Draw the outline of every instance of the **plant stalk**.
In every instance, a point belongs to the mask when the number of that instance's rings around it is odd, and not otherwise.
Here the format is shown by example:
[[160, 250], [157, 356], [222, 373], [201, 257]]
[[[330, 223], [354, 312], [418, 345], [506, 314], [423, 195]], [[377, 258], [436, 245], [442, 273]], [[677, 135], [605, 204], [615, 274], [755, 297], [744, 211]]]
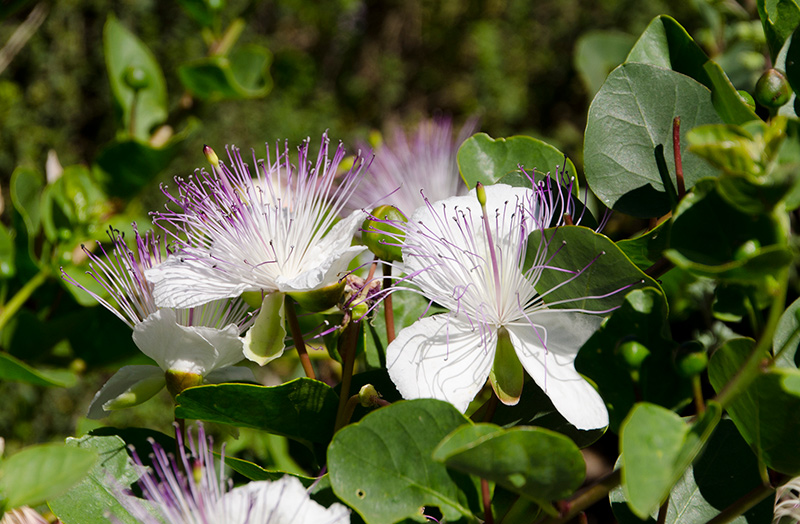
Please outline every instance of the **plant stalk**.
[[294, 305], [294, 300], [288, 295], [286, 295], [285, 302], [285, 310], [296, 349], [305, 373], [308, 378], [317, 379], [311, 363], [310, 358], [307, 352]]
[[49, 271], [42, 269], [38, 273], [25, 284], [0, 310], [0, 332], [5, 326], [30, 297], [47, 279], [49, 275]]

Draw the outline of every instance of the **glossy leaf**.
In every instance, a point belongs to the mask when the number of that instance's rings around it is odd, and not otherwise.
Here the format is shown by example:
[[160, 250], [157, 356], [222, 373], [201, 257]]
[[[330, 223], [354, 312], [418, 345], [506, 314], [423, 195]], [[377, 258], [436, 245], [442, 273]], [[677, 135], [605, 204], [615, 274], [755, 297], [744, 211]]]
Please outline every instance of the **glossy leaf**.
[[[126, 28], [114, 16], [108, 16], [103, 33], [104, 51], [108, 75], [118, 115], [123, 128], [130, 135], [141, 140], [149, 139], [152, 128], [164, 122], [167, 117], [167, 100], [166, 83], [160, 67], [154, 56], [141, 40]], [[146, 79], [146, 85], [137, 90], [132, 87], [126, 77], [132, 69], [140, 70]]]
[[241, 384], [228, 384], [201, 386], [186, 390], [177, 397], [176, 418], [196, 419], [258, 429], [305, 442], [327, 444], [332, 435], [338, 404], [338, 397], [332, 389], [324, 383], [306, 378], [300, 378], [278, 386], [269, 387]]
[[574, 64], [590, 97], [593, 97], [600, 88], [608, 75], [615, 67], [624, 62], [628, 54], [636, 41], [635, 37], [629, 34], [616, 31], [602, 30], [584, 32], [577, 40], [573, 58]]
[[77, 378], [74, 373], [66, 369], [38, 370], [30, 366], [13, 356], [4, 352], [0, 352], [0, 381], [24, 382], [39, 386], [71, 387], [77, 382]]
[[28, 447], [0, 462], [0, 500], [6, 509], [12, 509], [23, 505], [34, 506], [61, 495], [81, 480], [95, 463], [97, 454], [89, 450], [72, 448], [57, 444], [46, 444]]
[[774, 61], [778, 53], [786, 40], [800, 23], [800, 5], [794, 0], [757, 0], [756, 4], [769, 47], [771, 57]]
[[[531, 176], [535, 168], [537, 182], [545, 173], [551, 173], [555, 178], [556, 170], [560, 173], [565, 163], [565, 155], [554, 147], [540, 140], [525, 136], [493, 139], [485, 133], [478, 133], [465, 141], [459, 149], [457, 156], [460, 173], [467, 187], [473, 188], [477, 182], [489, 185], [496, 183], [509, 174], [518, 173], [520, 164]], [[576, 170], [571, 160], [566, 159], [566, 177], [576, 176]]]
[[178, 71], [179, 77], [183, 85], [199, 98], [216, 100], [225, 99], [258, 98], [267, 95], [273, 86], [268, 71], [273, 56], [267, 49], [256, 45], [246, 45], [232, 52], [227, 56], [212, 56], [194, 61], [180, 67]]
[[[655, 154], [656, 147], [661, 145], [668, 151], [672, 151], [672, 124], [674, 116], [681, 116], [681, 149], [686, 150], [686, 133], [697, 125], [722, 123], [715, 112], [708, 89], [690, 78], [670, 70], [646, 64], [626, 63], [613, 71], [593, 101], [589, 111], [584, 146], [585, 174], [590, 187], [606, 206], [625, 213], [644, 218], [661, 216], [670, 210], [670, 203], [657, 166]], [[690, 154], [683, 154], [684, 183], [689, 190], [700, 178], [717, 175], [717, 171], [701, 159]], [[668, 154], [666, 160], [669, 173], [674, 177], [674, 162], [672, 154]]]
[[717, 181], [707, 179], [682, 200], [674, 216], [670, 242], [671, 248], [664, 253], [673, 263], [696, 274], [713, 278], [744, 281], [760, 279], [791, 263], [792, 257], [787, 248], [776, 243], [782, 240], [776, 236], [776, 228], [769, 215], [762, 214], [752, 215], [741, 211], [722, 198], [717, 189]]
[[[800, 412], [800, 371], [796, 368], [778, 367], [761, 374], [730, 403], [727, 410], [743, 437], [748, 442], [758, 458], [772, 469], [793, 476], [800, 474], [800, 456], [794, 451], [800, 447], [800, 418], [786, 415]], [[753, 350], [754, 343], [751, 339], [737, 338], [727, 342], [715, 352], [709, 364], [709, 380], [718, 393], [742, 366]], [[765, 351], [762, 358], [769, 358], [769, 354]]]
[[639, 403], [631, 412], [621, 426], [622, 484], [629, 507], [641, 519], [647, 518], [667, 498], [672, 487], [682, 476], [707, 441], [720, 419], [721, 409], [717, 404], [709, 403], [705, 415], [692, 426], [688, 425], [674, 412], [653, 404]]
[[472, 514], [470, 503], [478, 502], [474, 484], [464, 475], [449, 471], [444, 465], [433, 460], [431, 454], [442, 439], [458, 427], [470, 422], [449, 403], [428, 399], [398, 402], [369, 414], [358, 423], [347, 426], [336, 434], [328, 449], [328, 465], [331, 484], [336, 495], [360, 514], [368, 524], [389, 523], [417, 515], [421, 506], [430, 505], [439, 507], [446, 519], [453, 520]]
[[568, 437], [545, 429], [532, 427], [520, 427], [504, 429], [492, 424], [480, 424], [473, 426], [461, 426], [443, 440], [433, 453], [434, 460], [443, 462], [450, 468], [486, 479], [538, 502], [543, 505], [551, 501], [566, 497], [580, 487], [585, 475], [585, 464], [579, 449]]
[[660, 15], [652, 20], [631, 51], [626, 61], [649, 64], [669, 69], [687, 76], [706, 86], [712, 93], [712, 102], [717, 112], [724, 122], [731, 124], [739, 124], [759, 118], [740, 97], [736, 89], [718, 64], [709, 59], [684, 28], [674, 19], [665, 15]]
[[544, 243], [548, 254], [547, 263], [536, 285], [537, 291], [544, 296], [543, 301], [551, 307], [560, 308], [577, 308], [592, 311], [608, 311], [620, 305], [631, 290], [643, 287], [659, 287], [657, 282], [637, 268], [613, 242], [603, 235], [581, 226], [565, 226], [531, 233], [524, 267], [529, 269], [536, 255], [536, 246]]
[[672, 223], [670, 220], [665, 220], [650, 230], [634, 238], [620, 240], [616, 244], [627, 257], [643, 271], [650, 267], [662, 258], [664, 250], [669, 246], [670, 231]]
[[107, 524], [109, 520], [106, 515], [110, 513], [123, 524], [138, 524], [137, 520], [132, 517], [119, 502], [119, 489], [133, 483], [140, 477], [128, 454], [126, 444], [120, 437], [114, 436], [97, 437], [93, 436], [85, 436], [79, 439], [67, 438], [67, 445], [82, 450], [91, 450], [99, 456], [93, 467], [82, 481], [62, 496], [49, 501], [50, 510], [65, 524]]
[[800, 346], [800, 298], [792, 303], [782, 315], [773, 338], [773, 354], [778, 356], [774, 362], [778, 366], [793, 369], [798, 367], [798, 346]]
[[[663, 294], [655, 288], [644, 288], [629, 292], [619, 309], [612, 313], [608, 321], [583, 347], [575, 361], [576, 369], [594, 381], [607, 404], [611, 431], [618, 432], [620, 425], [638, 399], [669, 408], [679, 407], [687, 402], [691, 394], [689, 383], [678, 375], [672, 363], [672, 351], [676, 344], [671, 339], [667, 322], [667, 306]], [[620, 349], [623, 344], [634, 340], [648, 349], [650, 353], [641, 363], [640, 367], [634, 374]]]
[[[665, 524], [679, 524], [691, 522], [709, 522], [727, 508], [756, 488], [761, 482], [756, 459], [730, 420], [721, 420], [708, 442], [706, 449], [671, 490], [668, 503]], [[773, 497], [769, 497], [733, 520], [732, 524], [758, 524], [771, 521]], [[611, 492], [609, 497], [613, 511], [620, 524], [638, 524], [643, 522], [630, 512], [621, 486]], [[656, 520], [654, 511], [646, 522], [654, 524]]]
[[23, 219], [30, 237], [35, 237], [39, 232], [41, 221], [41, 202], [42, 194], [45, 184], [44, 178], [37, 170], [24, 167], [17, 167], [12, 174], [10, 185], [10, 195], [15, 210], [21, 215]]

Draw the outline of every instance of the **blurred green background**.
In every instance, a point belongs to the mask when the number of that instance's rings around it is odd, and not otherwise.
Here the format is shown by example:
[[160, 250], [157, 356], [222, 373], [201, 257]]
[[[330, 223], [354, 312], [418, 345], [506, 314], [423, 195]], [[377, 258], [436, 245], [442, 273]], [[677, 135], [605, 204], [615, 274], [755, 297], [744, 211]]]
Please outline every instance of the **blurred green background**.
[[[433, 115], [452, 116], [457, 124], [478, 116], [481, 130], [495, 137], [523, 134], [543, 138], [569, 155], [580, 169], [586, 110], [608, 71], [621, 61], [653, 16], [666, 13], [676, 18], [729, 73], [738, 88], [750, 89], [764, 64], [763, 37], [753, 3], [709, 0], [605, 0], [365, 1], [355, 0], [307, 1], [183, 0], [179, 2], [74, 0], [35, 2], [17, 0], [0, 2], [0, 191], [7, 202], [12, 171], [23, 165], [44, 174], [48, 151], [54, 151], [63, 166], [92, 166], [111, 141], [127, 137], [110, 85], [103, 42], [104, 27], [111, 14], [150, 49], [163, 72], [167, 91], [165, 127], [151, 128], [150, 144], [192, 126], [198, 126], [176, 149], [175, 158], [137, 190], [138, 213], [164, 205], [159, 184], [203, 166], [202, 144], [221, 150], [226, 143], [248, 148], [285, 138], [292, 144], [327, 131], [349, 145], [393, 124], [408, 126]], [[0, 335], [2, 349], [29, 363], [46, 363], [71, 368], [81, 379], [70, 388], [42, 388], [24, 383], [0, 382], [0, 435], [7, 439], [10, 451], [22, 445], [72, 435], [94, 393], [120, 364], [136, 362], [128, 328], [101, 308], [89, 318], [58, 284], [58, 274], [50, 273], [48, 284], [35, 292], [13, 325]], [[228, 29], [235, 26], [241, 31], [232, 49], [254, 45], [269, 51], [271, 62], [262, 82], [267, 95], [253, 98], [200, 97], [190, 92], [178, 73], [183, 64], [208, 56]], [[167, 400], [114, 414], [111, 423], [169, 429], [171, 414]], [[15, 279], [4, 282], [3, 298], [11, 297], [31, 275], [36, 266], [25, 258]], [[0, 219], [4, 227], [16, 230], [17, 253], [24, 252], [23, 224], [6, 203]], [[118, 202], [111, 209], [117, 212], [126, 206]]]

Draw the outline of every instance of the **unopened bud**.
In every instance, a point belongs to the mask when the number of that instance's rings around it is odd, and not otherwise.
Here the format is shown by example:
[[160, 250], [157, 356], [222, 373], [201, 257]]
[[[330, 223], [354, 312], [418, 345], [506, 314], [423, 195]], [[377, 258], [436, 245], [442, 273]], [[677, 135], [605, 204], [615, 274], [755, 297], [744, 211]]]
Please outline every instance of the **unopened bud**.
[[207, 145], [203, 145], [203, 152], [209, 161], [215, 168], [219, 168], [219, 159], [217, 155], [211, 147]]
[[136, 91], [146, 88], [149, 84], [149, 77], [146, 71], [140, 67], [133, 66], [129, 66], [124, 73], [123, 79], [127, 86]]
[[487, 199], [486, 195], [485, 188], [481, 182], [478, 182], [476, 186], [476, 194], [481, 207], [485, 207]]
[[406, 222], [406, 218], [395, 206], [383, 205], [372, 210], [371, 217], [362, 223], [363, 239], [364, 243], [376, 257], [388, 261], [402, 261], [402, 252], [399, 245], [404, 237], [403, 232], [391, 223]]
[[788, 102], [792, 94], [792, 90], [784, 73], [776, 69], [769, 69], [762, 74], [757, 83], [755, 90], [755, 99], [763, 106], [769, 109], [776, 109], [782, 106]]
[[372, 407], [376, 407], [379, 405], [378, 401], [381, 397], [381, 396], [374, 386], [370, 384], [365, 384], [367, 385], [362, 386], [358, 393], [359, 401], [362, 406], [366, 408]]

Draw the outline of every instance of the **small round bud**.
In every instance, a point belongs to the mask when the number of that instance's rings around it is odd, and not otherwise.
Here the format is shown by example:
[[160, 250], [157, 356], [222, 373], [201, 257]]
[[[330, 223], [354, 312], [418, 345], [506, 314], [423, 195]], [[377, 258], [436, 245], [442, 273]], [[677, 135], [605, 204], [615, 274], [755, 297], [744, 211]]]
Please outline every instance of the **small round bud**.
[[127, 86], [136, 91], [142, 90], [148, 86], [150, 82], [149, 77], [143, 68], [134, 66], [130, 66], [125, 69], [123, 79]]
[[675, 364], [679, 374], [684, 377], [689, 378], [699, 374], [705, 370], [708, 364], [708, 356], [704, 347], [698, 342], [694, 341], [690, 341], [678, 347], [675, 354]]
[[637, 341], [629, 341], [619, 345], [619, 352], [629, 367], [635, 370], [640, 369], [644, 361], [650, 354], [649, 349]]
[[365, 384], [359, 391], [358, 396], [360, 404], [365, 408], [379, 406], [377, 400], [381, 398], [381, 396], [373, 385], [369, 384]]
[[756, 106], [755, 101], [752, 95], [748, 92], [744, 90], [738, 90], [737, 92], [740, 98], [751, 110], [755, 110]]
[[397, 208], [387, 205], [382, 205], [373, 210], [370, 217], [362, 223], [362, 238], [364, 243], [376, 257], [388, 261], [402, 261], [402, 252], [399, 244], [404, 237], [404, 233], [391, 222], [407, 222], [406, 218]]
[[745, 260], [751, 257], [757, 253], [761, 246], [759, 241], [755, 239], [752, 239], [745, 242], [737, 248], [734, 254], [734, 260], [740, 261]]
[[755, 90], [755, 98], [758, 103], [769, 109], [776, 109], [782, 106], [788, 102], [792, 94], [792, 90], [784, 73], [775, 69], [769, 69], [762, 74], [757, 83]]

